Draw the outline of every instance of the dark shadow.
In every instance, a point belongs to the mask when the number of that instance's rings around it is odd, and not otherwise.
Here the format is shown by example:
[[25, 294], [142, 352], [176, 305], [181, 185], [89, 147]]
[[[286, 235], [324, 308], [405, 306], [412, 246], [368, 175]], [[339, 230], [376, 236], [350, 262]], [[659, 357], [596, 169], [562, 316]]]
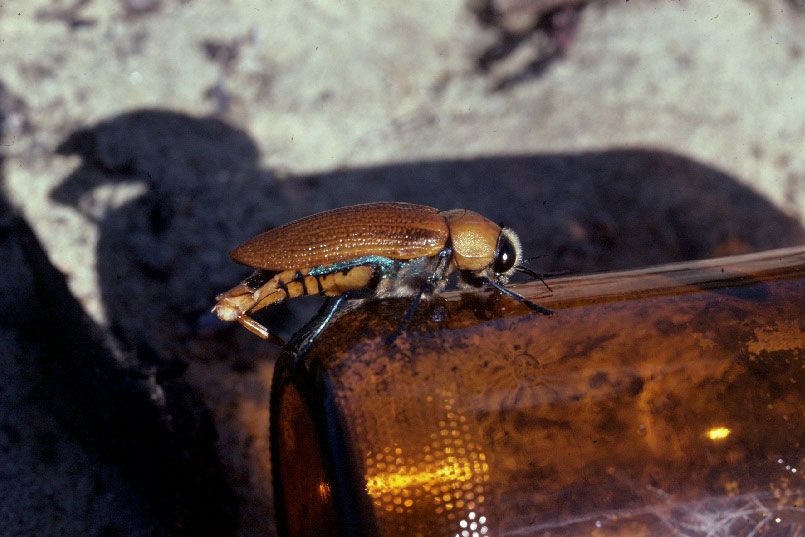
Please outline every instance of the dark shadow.
[[95, 189], [105, 184], [130, 182], [135, 193], [130, 201], [99, 217], [98, 269], [104, 302], [113, 331], [126, 343], [134, 347], [146, 343], [161, 355], [175, 355], [171, 350], [177, 339], [188, 335], [200, 313], [210, 310], [210, 297], [238, 279], [243, 272], [225, 259], [235, 237], [256, 228], [249, 222], [268, 207], [263, 206], [270, 197], [268, 174], [257, 169], [257, 150], [248, 135], [217, 120], [195, 118], [165, 111], [147, 110], [124, 115], [90, 129], [76, 132], [60, 145], [59, 153], [82, 155], [82, 165], [51, 195], [55, 200], [75, 207], [91, 218], [97, 219]]
[[[11, 233], [13, 215], [11, 210], [11, 206], [5, 195], [5, 181], [4, 177], [5, 155], [5, 148], [4, 135], [6, 122], [5, 111], [5, 98], [6, 90], [0, 83], [0, 244], [4, 243], [9, 237]], [[18, 312], [13, 311], [17, 300], [5, 295], [10, 295], [10, 286], [3, 285], [4, 292], [0, 292], [0, 329], [13, 324]], [[6, 267], [11, 266], [12, 270], [21, 262], [16, 259], [10, 261]], [[2, 248], [3, 254], [7, 253], [10, 249]]]
[[[235, 524], [235, 498], [225, 479], [214, 446], [216, 438], [208, 412], [199, 396], [179, 377], [183, 369], [176, 361], [162, 362], [151, 357], [150, 347], [122, 348], [104, 334], [69, 290], [65, 276], [51, 264], [47, 253], [28, 222], [15, 212], [5, 196], [4, 183], [0, 176], [0, 250], [17, 254], [5, 259], [4, 274], [21, 274], [25, 279], [19, 284], [24, 292], [15, 293], [15, 286], [3, 285], [0, 291], [0, 330], [8, 329], [20, 335], [19, 342], [36, 350], [28, 353], [25, 369], [40, 401], [88, 451], [123, 469], [130, 481], [132, 498], [119, 500], [141, 506], [141, 495], [150, 499], [146, 502], [159, 516], [171, 535], [227, 535], [233, 533]], [[92, 521], [83, 521], [92, 534], [109, 535], [152, 530], [132, 527], [128, 519], [101, 528], [91, 527]], [[58, 432], [48, 433], [53, 458], [59, 457]], [[93, 470], [76, 468], [76, 479], [98, 478]], [[102, 482], [96, 481], [89, 498], [109, 493]], [[3, 131], [3, 88], [0, 84], [0, 135]], [[0, 146], [0, 172], [3, 168], [3, 152]], [[9, 288], [13, 296], [3, 296]], [[0, 384], [0, 394], [6, 388]]]
[[[213, 296], [231, 286], [250, 271], [231, 262], [226, 254], [236, 244], [271, 226], [329, 208], [378, 200], [399, 200], [427, 204], [444, 209], [467, 207], [512, 227], [521, 235], [527, 256], [542, 256], [531, 264], [538, 271], [594, 272], [801, 244], [804, 232], [798, 223], [735, 178], [686, 157], [652, 149], [634, 148], [574, 154], [535, 154], [412, 162], [338, 171], [281, 179], [260, 166], [257, 147], [248, 134], [217, 119], [197, 118], [165, 110], [143, 110], [117, 116], [69, 136], [59, 147], [60, 154], [81, 156], [81, 164], [52, 194], [52, 198], [97, 220], [100, 232], [97, 267], [105, 310], [116, 335], [132, 348], [146, 347], [155, 351], [148, 358], [158, 370], [187, 357], [188, 350], [208, 329]], [[266, 346], [237, 326], [214, 339], [228, 341], [221, 352], [225, 356], [253, 353]], [[109, 203], [99, 187], [130, 182], [132, 196], [123, 203]]]
[[799, 224], [735, 178], [685, 157], [661, 151], [634, 148], [575, 154], [541, 154], [414, 162], [331, 172], [280, 180], [259, 165], [256, 147], [247, 134], [216, 119], [195, 118], [167, 111], [147, 110], [122, 115], [74, 134], [60, 146], [60, 153], [81, 155], [84, 161], [51, 196], [92, 216], [97, 204], [97, 187], [110, 183], [131, 182], [143, 191], [128, 202], [105, 213], [99, 220], [98, 270], [107, 314], [125, 340], [135, 346], [143, 337], [163, 355], [172, 355], [178, 340], [192, 338], [200, 317], [209, 310], [213, 297], [249, 272], [230, 261], [225, 253], [240, 242], [265, 229], [327, 208], [379, 200], [403, 200], [443, 208], [468, 207], [515, 229], [521, 236], [527, 256], [543, 256], [531, 264], [539, 271], [595, 272], [768, 249], [802, 243], [803, 231]]

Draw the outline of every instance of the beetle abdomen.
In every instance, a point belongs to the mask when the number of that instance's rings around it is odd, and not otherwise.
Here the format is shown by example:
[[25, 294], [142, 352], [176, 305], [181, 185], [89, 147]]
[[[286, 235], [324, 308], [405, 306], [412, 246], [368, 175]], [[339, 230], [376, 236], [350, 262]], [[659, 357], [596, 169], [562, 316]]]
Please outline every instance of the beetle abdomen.
[[450, 234], [446, 220], [436, 209], [427, 206], [396, 202], [384, 202], [345, 207], [316, 214], [264, 232], [236, 247], [230, 254], [236, 262], [264, 270], [279, 271], [330, 264], [371, 255], [403, 260], [438, 254], [445, 246]]

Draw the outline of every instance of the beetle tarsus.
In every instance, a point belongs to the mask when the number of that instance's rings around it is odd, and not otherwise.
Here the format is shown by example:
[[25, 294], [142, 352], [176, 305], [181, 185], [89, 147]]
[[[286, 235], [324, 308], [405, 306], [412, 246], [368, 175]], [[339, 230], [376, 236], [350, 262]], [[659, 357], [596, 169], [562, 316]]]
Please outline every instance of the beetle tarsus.
[[489, 279], [487, 283], [507, 296], [516, 300], [535, 312], [544, 315], [549, 316], [554, 314], [554, 311], [534, 303], [522, 296], [510, 290], [501, 284], [493, 280]]

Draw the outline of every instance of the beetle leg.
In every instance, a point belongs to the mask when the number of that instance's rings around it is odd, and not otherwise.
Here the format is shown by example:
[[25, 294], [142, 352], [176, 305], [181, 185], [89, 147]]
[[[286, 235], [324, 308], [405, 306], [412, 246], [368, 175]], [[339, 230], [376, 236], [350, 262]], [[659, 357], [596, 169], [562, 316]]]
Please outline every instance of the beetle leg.
[[216, 296], [216, 303], [212, 310], [221, 320], [228, 321], [234, 321], [241, 315], [251, 309], [255, 302], [253, 297], [254, 291], [244, 282], [223, 293]]
[[391, 345], [403, 333], [410, 323], [411, 320], [422, 299], [423, 295], [428, 294], [433, 291], [433, 285], [428, 281], [423, 284], [418, 292], [413, 298], [396, 328], [394, 332], [385, 338], [384, 343], [387, 345]]
[[335, 315], [346, 299], [347, 294], [344, 294], [327, 300], [316, 317], [306, 326], [300, 332], [301, 338], [296, 341], [292, 341], [292, 345], [296, 348], [295, 356], [303, 356]]
[[[242, 284], [217, 297], [218, 301], [213, 309], [220, 319], [227, 321], [236, 321], [253, 333], [262, 339], [277, 338], [271, 335], [266, 327], [249, 316], [250, 312], [255, 311], [256, 304], [254, 296], [256, 292], [249, 289]], [[268, 296], [272, 296], [276, 293], [272, 293]]]
[[554, 315], [554, 311], [543, 307], [530, 301], [524, 297], [506, 288], [506, 287], [492, 279], [485, 278], [485, 282], [511, 298], [523, 304], [533, 311], [545, 315]]
[[291, 342], [291, 346], [295, 348], [295, 356], [303, 356], [317, 339], [329, 323], [335, 318], [337, 313], [345, 306], [348, 300], [359, 297], [365, 296], [366, 292], [356, 291], [351, 292], [347, 292], [337, 296], [328, 298], [323, 305], [316, 317], [312, 320], [296, 334]]
[[227, 321], [237, 321], [251, 332], [263, 339], [268, 339], [272, 337], [267, 328], [249, 316], [250, 313], [257, 311], [271, 304], [278, 303], [290, 297], [298, 296], [305, 287], [297, 281], [300, 277], [304, 277], [304, 273], [297, 271], [287, 271], [277, 274], [269, 274], [265, 271], [256, 271], [254, 274], [235, 287], [216, 297], [217, 302], [213, 309], [220, 319]]
[[405, 330], [408, 326], [415, 312], [424, 296], [430, 296], [434, 291], [438, 283], [446, 277], [449, 268], [452, 255], [452, 249], [448, 247], [442, 250], [439, 254], [439, 259], [436, 267], [432, 273], [428, 278], [421, 286], [418, 292], [411, 301], [395, 331], [384, 340], [386, 345], [391, 345]]
[[238, 316], [237, 321], [251, 332], [256, 335], [262, 339], [269, 339], [270, 334], [266, 327], [264, 326], [247, 315]]
[[296, 334], [291, 343], [297, 356], [303, 356], [326, 327], [347, 304], [349, 300], [357, 298], [366, 298], [373, 295], [374, 287], [372, 283], [379, 275], [390, 269], [389, 264], [394, 262], [386, 258], [370, 257], [325, 267], [318, 267], [309, 271], [308, 276], [316, 278], [320, 294], [329, 297], [316, 317]]

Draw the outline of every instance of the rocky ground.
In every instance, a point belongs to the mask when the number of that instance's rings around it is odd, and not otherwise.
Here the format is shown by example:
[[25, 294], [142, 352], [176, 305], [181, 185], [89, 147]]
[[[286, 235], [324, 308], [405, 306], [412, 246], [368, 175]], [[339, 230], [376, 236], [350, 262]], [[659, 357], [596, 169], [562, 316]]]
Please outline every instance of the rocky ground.
[[[0, 304], [0, 535], [273, 535], [270, 471], [267, 461], [268, 387], [277, 350], [239, 329], [224, 328], [209, 315], [212, 297], [248, 273], [224, 255], [232, 246], [266, 227], [326, 208], [373, 200], [402, 200], [475, 209], [518, 230], [537, 269], [588, 272], [768, 249], [805, 242], [805, 4], [800, 0], [731, 0], [722, 2], [493, 0], [428, 2], [195, 2], [184, 0], [6, 0], [0, 9]], [[275, 313], [272, 326], [289, 335], [316, 305], [305, 304]]]

